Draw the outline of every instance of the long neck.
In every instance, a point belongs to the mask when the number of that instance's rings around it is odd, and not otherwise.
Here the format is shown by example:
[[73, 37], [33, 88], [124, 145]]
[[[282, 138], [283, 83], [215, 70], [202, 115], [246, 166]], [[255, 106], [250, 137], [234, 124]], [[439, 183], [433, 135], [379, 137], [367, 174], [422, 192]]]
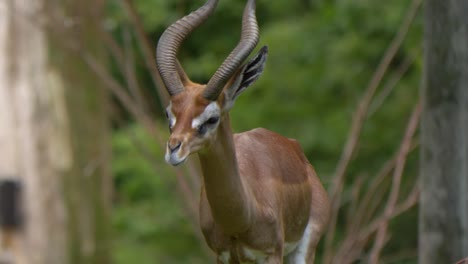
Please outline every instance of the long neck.
[[211, 211], [216, 222], [222, 226], [225, 232], [232, 234], [244, 231], [249, 227], [253, 214], [253, 208], [249, 192], [245, 189], [244, 184], [239, 174], [232, 132], [228, 114], [221, 121], [220, 126], [217, 130], [216, 139], [208, 148], [198, 153], [203, 173], [204, 181], [204, 185]]

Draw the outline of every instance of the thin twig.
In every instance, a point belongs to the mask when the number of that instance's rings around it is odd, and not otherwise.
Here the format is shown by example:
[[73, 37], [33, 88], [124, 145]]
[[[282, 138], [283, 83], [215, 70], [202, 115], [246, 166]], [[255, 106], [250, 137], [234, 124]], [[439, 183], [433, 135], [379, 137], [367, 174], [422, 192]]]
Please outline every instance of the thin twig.
[[380, 226], [381, 226], [383, 222], [386, 222], [395, 217], [406, 211], [410, 208], [417, 204], [419, 195], [419, 190], [416, 186], [404, 202], [395, 207], [396, 208], [392, 211], [390, 215], [382, 214], [384, 215], [375, 220], [359, 233], [358, 237], [359, 239], [363, 239], [368, 236], [372, 235], [373, 232], [377, 231]]
[[344, 241], [334, 257], [333, 258], [333, 263], [341, 263], [339, 264], [353, 263], [361, 254], [365, 246], [370, 239], [373, 234], [377, 231], [379, 227], [383, 222], [387, 222], [392, 219], [398, 216], [412, 207], [417, 204], [419, 196], [419, 189], [416, 183], [413, 189], [404, 201], [397, 206], [395, 208], [391, 215], [386, 215], [384, 214], [365, 226], [365, 228], [361, 229], [360, 232], [352, 237], [348, 236], [348, 238]]
[[[157, 130], [155, 124], [142, 110], [128, 94], [125, 88], [117, 81], [113, 77], [99, 61], [90, 53], [86, 51], [73, 33], [73, 30], [78, 30], [79, 23], [71, 27], [65, 28], [61, 22], [66, 20], [62, 17], [48, 17], [48, 19], [43, 21], [36, 21], [36, 18], [31, 17], [31, 23], [49, 30], [51, 36], [57, 38], [57, 43], [61, 43], [63, 47], [71, 52], [80, 53], [83, 61], [96, 76], [102, 81], [104, 85], [119, 101], [125, 108], [138, 122], [142, 124], [145, 129], [156, 138], [156, 142], [162, 146], [166, 145]], [[178, 185], [186, 203], [190, 208], [190, 215], [197, 215], [197, 209], [195, 195], [191, 191], [181, 170], [175, 169]], [[199, 239], [203, 239], [198, 228], [194, 227], [194, 232]], [[149, 163], [155, 164], [153, 161]], [[113, 47], [118, 49], [118, 46]]]
[[[136, 11], [135, 7], [133, 5], [130, 0], [121, 0], [123, 8], [125, 9], [130, 18], [131, 23], [135, 30], [137, 39], [143, 54], [147, 68], [150, 73], [152, 77], [153, 83], [157, 90], [159, 97], [161, 101], [161, 105], [167, 105], [169, 101], [168, 93], [165, 91], [165, 87], [163, 83], [155, 62], [156, 55], [154, 54], [152, 46], [150, 41], [144, 30], [143, 24], [141, 18]], [[200, 182], [201, 176], [194, 163], [192, 158], [186, 161], [186, 166], [188, 167], [187, 174], [193, 184], [194, 189], [200, 187]]]
[[[116, 82], [104, 68], [89, 54], [83, 52], [83, 59], [94, 72], [103, 80], [106, 85], [125, 107], [128, 111], [129, 110], [138, 121], [149, 133], [155, 137], [160, 146], [165, 146], [164, 140], [163, 140], [154, 123], [145, 113], [141, 112], [141, 109], [135, 106], [130, 97], [125, 92], [118, 82]], [[175, 168], [175, 172], [177, 177], [178, 182], [181, 186], [182, 190], [184, 191], [183, 195], [186, 203], [192, 207], [192, 211], [199, 207], [194, 203], [196, 195], [189, 186], [183, 172], [179, 168]], [[187, 193], [191, 197], [185, 197]]]
[[[160, 135], [153, 120], [147, 115], [129, 95], [127, 91], [93, 55], [85, 50], [76, 35], [74, 35], [74, 31], [78, 31], [79, 24], [75, 24], [70, 27], [65, 27], [63, 21], [67, 21], [65, 17], [55, 17], [49, 16], [48, 18], [40, 21], [35, 17], [28, 17], [28, 21], [30, 20], [31, 24], [47, 29], [51, 33], [51, 37], [57, 38], [57, 43], [61, 43], [66, 50], [80, 54], [83, 61], [96, 76], [102, 81], [104, 85], [118, 100], [124, 107], [143, 127], [147, 132], [155, 137], [156, 143], [163, 147], [165, 144]], [[175, 168], [174, 170], [177, 180], [179, 188], [186, 205], [190, 206], [190, 215], [194, 214], [198, 215], [198, 206], [196, 205], [197, 197], [191, 190], [182, 170]], [[123, 65], [124, 58], [122, 50], [119, 45], [111, 45], [113, 51], [119, 64]], [[194, 227], [194, 231], [198, 238], [203, 240], [199, 228]], [[117, 44], [108, 34], [108, 43]], [[203, 247], [209, 256], [211, 256], [210, 252], [206, 247]], [[160, 170], [154, 167], [155, 171]], [[153, 161], [149, 163], [155, 164]]]
[[363, 188], [364, 182], [364, 178], [366, 178], [362, 176], [358, 176], [353, 185], [351, 188], [351, 203], [350, 203], [347, 215], [347, 219], [346, 223], [347, 223], [346, 229], [351, 229], [351, 227], [354, 222], [353, 220], [356, 216], [356, 212], [359, 207], [358, 206], [358, 202]]
[[[111, 55], [116, 61], [118, 66], [120, 67], [124, 65], [125, 65], [125, 61], [124, 54], [122, 47], [117, 43], [109, 31], [108, 31], [103, 27], [98, 27], [99, 32], [98, 37], [105, 43], [103, 43], [108, 49]], [[124, 72], [123, 68], [120, 68], [121, 72]]]
[[382, 89], [382, 90], [375, 98], [375, 99], [370, 106], [369, 112], [367, 118], [371, 117], [382, 105], [386, 99], [391, 93], [397, 85], [402, 78], [407, 72], [414, 61], [414, 56], [410, 56], [412, 57], [407, 57], [399, 66], [395, 73]]
[[[373, 177], [369, 187], [366, 192], [363, 198], [359, 202], [359, 206], [355, 213], [355, 218], [353, 218], [353, 222], [352, 228], [349, 233], [349, 236], [352, 237], [355, 233], [359, 231], [359, 227], [365, 226], [371, 218], [375, 213], [377, 209], [378, 205], [386, 192], [387, 191], [379, 187], [395, 167], [398, 156], [398, 152], [393, 158], [386, 162], [379, 172]], [[410, 148], [410, 152], [414, 151], [419, 145], [419, 142], [413, 141]]]
[[136, 69], [133, 47], [131, 47], [131, 34], [128, 30], [128, 28], [125, 28], [123, 33], [124, 45], [125, 47], [123, 48], [118, 44], [110, 33], [106, 29], [102, 27], [98, 27], [99, 31], [100, 30], [98, 35], [103, 41], [107, 47], [109, 47], [108, 51], [114, 60], [120, 71], [125, 78], [126, 83], [128, 88], [131, 93], [132, 97], [135, 101], [135, 103], [141, 110], [141, 111], [146, 113], [148, 109], [148, 102], [144, 98], [141, 87], [138, 82], [136, 75]]
[[161, 101], [161, 105], [167, 105], [169, 101], [169, 96], [165, 90], [164, 85], [157, 69], [155, 60], [156, 56], [153, 50], [151, 43], [148, 38], [144, 30], [143, 24], [140, 17], [137, 13], [133, 5], [130, 0], [121, 0], [123, 9], [124, 7], [136, 32], [136, 36], [141, 49], [142, 50], [144, 59], [157, 91], [159, 97]]
[[[59, 27], [60, 23], [51, 23], [43, 25], [49, 28], [55, 33], [62, 37], [61, 39], [66, 39], [70, 41], [61, 41], [65, 48], [69, 48], [71, 52], [76, 52], [80, 53], [83, 60], [88, 66], [91, 71], [104, 83], [104, 87], [108, 89], [119, 101], [124, 107], [144, 128], [149, 133], [155, 137], [156, 141], [162, 148], [165, 146], [165, 142], [156, 128], [154, 121], [144, 112], [142, 110], [129, 95], [126, 90], [110, 73], [93, 55], [83, 49], [79, 43], [72, 41], [75, 39], [71, 36], [68, 38], [63, 38], [64, 35], [70, 35], [69, 31]], [[183, 172], [178, 168], [174, 169], [174, 170], [179, 183], [180, 184], [189, 186]], [[191, 198], [184, 199], [187, 205], [194, 206], [192, 203], [195, 199], [196, 195], [191, 191]], [[196, 210], [196, 204], [193, 210]]]
[[98, 62], [93, 55], [81, 49], [80, 52], [84, 61], [95, 74], [96, 74], [99, 79], [101, 79], [108, 88], [116, 97], [129, 112], [139, 120], [146, 119], [142, 110], [134, 101], [128, 94], [126, 90], [120, 83], [115, 80], [109, 72], [105, 69], [103, 65]]
[[[410, 150], [411, 141], [413, 137], [416, 132], [419, 122], [419, 118], [421, 113], [421, 105], [418, 103], [413, 112], [409, 121], [405, 135], [401, 145], [398, 157], [393, 176], [392, 185], [389, 197], [385, 208], [384, 215], [389, 217], [395, 209], [399, 195], [402, 177], [404, 169], [406, 164], [407, 156]], [[387, 233], [388, 227], [388, 221], [380, 223], [382, 224], [379, 227], [377, 235], [374, 244], [373, 248], [370, 255], [370, 263], [378, 263], [381, 251], [384, 245]]]
[[137, 104], [141, 107], [143, 112], [147, 111], [146, 103], [141, 92], [141, 88], [139, 85], [136, 75], [136, 71], [134, 54], [134, 50], [132, 44], [132, 38], [131, 33], [128, 27], [124, 26], [123, 33], [122, 31], [123, 36], [124, 50], [124, 70], [126, 82], [130, 92], [132, 96], [135, 100]]
[[335, 234], [337, 218], [341, 199], [341, 193], [344, 183], [345, 174], [359, 141], [362, 128], [367, 115], [368, 109], [375, 91], [380, 84], [382, 80], [397, 52], [400, 48], [407, 34], [421, 4], [421, 0], [413, 0], [404, 20], [397, 33], [385, 53], [370, 82], [369, 83], [365, 93], [360, 102], [356, 112], [353, 116], [352, 126], [333, 179], [330, 191], [332, 207], [331, 210], [330, 227], [325, 236], [325, 251], [323, 259], [323, 263], [330, 263], [333, 252], [333, 248], [332, 244]]

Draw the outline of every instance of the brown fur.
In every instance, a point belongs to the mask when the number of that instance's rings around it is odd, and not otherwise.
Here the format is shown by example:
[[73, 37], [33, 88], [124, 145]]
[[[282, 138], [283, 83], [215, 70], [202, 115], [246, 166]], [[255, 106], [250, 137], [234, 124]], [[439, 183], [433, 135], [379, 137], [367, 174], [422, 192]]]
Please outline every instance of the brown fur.
[[[198, 152], [203, 172], [203, 183], [200, 202], [200, 222], [203, 233], [210, 248], [218, 254], [218, 262], [221, 263], [221, 253], [230, 252], [230, 263], [249, 262], [253, 261], [250, 251], [254, 250], [266, 255], [265, 263], [282, 263], [284, 243], [294, 243], [300, 240], [308, 223], [314, 224], [307, 254], [307, 263], [312, 263], [316, 246], [327, 224], [329, 205], [328, 196], [312, 167], [307, 160], [298, 143], [273, 132], [260, 128], [234, 135], [231, 131], [229, 114], [223, 112], [219, 126], [213, 136], [202, 141], [197, 137], [195, 129], [191, 127], [192, 120], [199, 115], [210, 102], [199, 95], [205, 86], [192, 84], [184, 92], [172, 97], [172, 108], [177, 120], [168, 143], [183, 142], [181, 151], [195, 152], [190, 147], [197, 145]], [[222, 95], [218, 103], [222, 109], [225, 102]], [[294, 263], [293, 256], [287, 263]]]

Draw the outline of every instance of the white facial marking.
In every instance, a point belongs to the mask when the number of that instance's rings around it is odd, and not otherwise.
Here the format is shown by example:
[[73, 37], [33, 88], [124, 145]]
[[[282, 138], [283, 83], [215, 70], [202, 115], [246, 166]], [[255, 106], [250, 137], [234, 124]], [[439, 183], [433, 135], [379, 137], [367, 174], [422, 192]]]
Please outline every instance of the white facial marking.
[[185, 161], [185, 160], [187, 157], [187, 155], [183, 157], [180, 157], [180, 151], [174, 152], [176, 153], [171, 153], [171, 152], [167, 146], [166, 148], [165, 159], [167, 163], [168, 163], [174, 166], [178, 165]]
[[170, 102], [170, 103], [166, 109], [167, 115], [168, 115], [168, 119], [170, 127], [174, 127], [176, 123], [176, 118], [172, 110], [172, 102]]
[[192, 128], [196, 129], [197, 128], [208, 120], [209, 118], [217, 116], [218, 117], [220, 116], [220, 112], [221, 112], [219, 105], [218, 106], [217, 102], [211, 102], [200, 115], [192, 120]]

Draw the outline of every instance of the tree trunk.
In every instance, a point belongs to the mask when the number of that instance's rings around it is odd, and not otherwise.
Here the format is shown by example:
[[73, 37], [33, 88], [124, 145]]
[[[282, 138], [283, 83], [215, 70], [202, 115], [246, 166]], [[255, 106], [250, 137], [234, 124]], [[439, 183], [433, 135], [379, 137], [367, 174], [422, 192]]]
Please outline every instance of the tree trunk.
[[[0, 0], [0, 178], [13, 178], [22, 182], [24, 222], [22, 229], [14, 232], [14, 241], [8, 249], [15, 263], [22, 264], [108, 263], [107, 223], [109, 204], [108, 140], [105, 105], [106, 97], [94, 75], [87, 70], [77, 55], [71, 55], [58, 39], [42, 27], [40, 18], [50, 18], [55, 10], [46, 7], [57, 4], [50, 1], [26, 0]], [[86, 20], [80, 32], [80, 37], [89, 52], [98, 56], [99, 52], [92, 37], [94, 25]], [[96, 6], [89, 1], [72, 1], [67, 4]], [[77, 17], [83, 9], [76, 9]]]
[[468, 255], [468, 14], [468, 0], [427, 0], [425, 18], [425, 69], [422, 90], [423, 103], [424, 107], [421, 130], [421, 187], [419, 233], [419, 263], [452, 263]]

